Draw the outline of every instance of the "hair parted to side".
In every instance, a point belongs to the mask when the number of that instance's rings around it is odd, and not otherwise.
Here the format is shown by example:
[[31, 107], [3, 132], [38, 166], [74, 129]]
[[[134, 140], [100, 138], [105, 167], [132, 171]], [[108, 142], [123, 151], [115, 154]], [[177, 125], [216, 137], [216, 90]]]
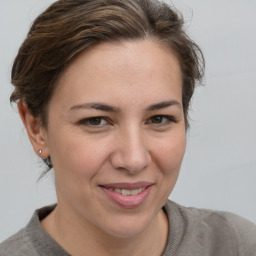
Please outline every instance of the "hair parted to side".
[[182, 16], [176, 10], [165, 3], [157, 0], [59, 0], [53, 4], [40, 15], [36, 19], [32, 25], [25, 40], [21, 46], [13, 64], [12, 73], [12, 83], [15, 88], [10, 98], [11, 102], [24, 101], [32, 115], [41, 119], [43, 126], [47, 127], [47, 107], [56, 87], [57, 81], [61, 74], [75, 57], [79, 55], [81, 52], [102, 42], [115, 42], [123, 40], [139, 40], [152, 39], [164, 43], [171, 48], [178, 58], [181, 66], [183, 81], [183, 105], [186, 128], [188, 128], [188, 112], [190, 100], [193, 94], [196, 82], [202, 80], [204, 69], [204, 60], [203, 55], [200, 49], [186, 34], [183, 28], [184, 22]]

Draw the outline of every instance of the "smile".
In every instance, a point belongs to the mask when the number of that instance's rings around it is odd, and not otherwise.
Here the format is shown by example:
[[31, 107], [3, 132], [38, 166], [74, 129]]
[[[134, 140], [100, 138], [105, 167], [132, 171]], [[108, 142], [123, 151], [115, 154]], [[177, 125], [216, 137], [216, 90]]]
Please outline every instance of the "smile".
[[118, 183], [101, 185], [100, 187], [103, 193], [109, 198], [111, 202], [117, 205], [122, 208], [130, 208], [128, 209], [139, 207], [139, 206], [144, 204], [145, 200], [146, 201], [150, 194], [150, 192], [154, 184], [151, 182], [139, 182], [135, 183]]
[[143, 187], [141, 188], [129, 190], [127, 189], [121, 189], [107, 188], [108, 190], [115, 191], [117, 193], [121, 194], [125, 196], [136, 195], [141, 193], [146, 187]]

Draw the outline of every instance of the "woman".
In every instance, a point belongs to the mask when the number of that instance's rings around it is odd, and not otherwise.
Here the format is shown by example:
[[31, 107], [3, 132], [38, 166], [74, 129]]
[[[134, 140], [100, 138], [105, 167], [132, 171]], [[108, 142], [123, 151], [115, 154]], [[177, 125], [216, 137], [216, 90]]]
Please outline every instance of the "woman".
[[250, 222], [232, 214], [183, 207], [168, 200], [177, 179], [185, 150], [189, 103], [194, 91], [195, 82], [201, 79], [203, 71], [203, 58], [199, 47], [189, 39], [182, 29], [183, 22], [177, 13], [165, 4], [156, 1], [142, 0], [80, 0], [60, 0], [55, 3], [36, 19], [14, 62], [12, 73], [12, 82], [15, 87], [10, 100], [17, 102], [20, 115], [34, 150], [45, 161], [49, 169], [54, 168], [57, 197], [57, 205], [45, 207], [36, 211], [27, 227], [1, 244], [0, 255], [176, 255], [256, 255], [256, 227]]

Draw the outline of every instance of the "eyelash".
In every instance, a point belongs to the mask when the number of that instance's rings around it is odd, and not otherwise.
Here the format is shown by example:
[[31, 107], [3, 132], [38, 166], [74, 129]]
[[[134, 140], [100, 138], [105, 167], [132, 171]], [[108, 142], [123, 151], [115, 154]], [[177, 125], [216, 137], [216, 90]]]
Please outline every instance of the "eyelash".
[[[78, 122], [79, 125], [83, 125], [87, 126], [91, 128], [99, 129], [105, 127], [105, 125], [112, 124], [112, 123], [108, 118], [101, 116], [95, 116], [97, 117], [92, 117], [83, 119]], [[148, 124], [152, 124], [158, 127], [160, 127], [168, 125], [172, 123], [177, 123], [177, 121], [173, 116], [165, 115], [155, 115], [151, 117], [144, 123]], [[154, 118], [161, 118], [161, 122], [163, 118], [167, 120], [164, 122], [159, 123], [155, 123], [151, 120]], [[101, 122], [98, 124], [93, 124], [91, 123], [95, 121], [97, 121]], [[103, 121], [107, 122], [107, 124], [103, 124], [103, 125], [100, 124]]]
[[92, 117], [83, 119], [78, 122], [79, 125], [83, 125], [90, 126], [94, 128], [96, 128], [103, 127], [98, 124], [92, 124], [93, 121], [100, 120], [100, 122], [103, 120], [111, 124], [110, 120], [105, 117], [99, 116], [95, 116], [97, 117]]
[[[149, 123], [152, 123], [158, 126], [162, 126], [167, 125], [171, 123], [177, 123], [177, 121], [173, 116], [165, 115], [155, 115], [151, 117], [148, 119], [152, 121]], [[153, 123], [152, 120], [154, 118], [159, 118], [164, 119], [165, 117], [166, 121], [164, 122], [159, 124], [157, 123]], [[145, 122], [148, 123], [148, 122], [149, 121]]]

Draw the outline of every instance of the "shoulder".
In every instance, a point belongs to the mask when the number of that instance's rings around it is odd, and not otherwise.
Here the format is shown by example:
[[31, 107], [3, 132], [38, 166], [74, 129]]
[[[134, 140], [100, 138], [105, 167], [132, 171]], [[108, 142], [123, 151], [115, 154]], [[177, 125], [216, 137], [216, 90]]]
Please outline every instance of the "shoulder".
[[[235, 235], [237, 244], [239, 249], [239, 255], [256, 255], [256, 225], [250, 221], [242, 217], [232, 213], [226, 212], [220, 212], [219, 211], [215, 212], [215, 214], [224, 220], [222, 221], [225, 222], [230, 226], [233, 231]], [[245, 252], [249, 253], [250, 254], [245, 254]]]
[[0, 244], [0, 256], [24, 256], [55, 255], [68, 255], [63, 249], [59, 247], [56, 243], [46, 232], [40, 225], [40, 221], [53, 211], [56, 206], [56, 204], [48, 206], [36, 210], [32, 216], [29, 222], [25, 228], [20, 230], [20, 231], [9, 238]]
[[29, 237], [28, 237], [25, 229], [22, 229], [17, 233], [12, 236], [0, 244], [0, 256], [11, 256], [9, 255], [16, 256], [34, 256], [38, 254], [35, 252], [30, 244], [30, 240]]
[[168, 215], [176, 215], [178, 219], [184, 223], [184, 233], [183, 238], [190, 236], [189, 237], [189, 241], [193, 241], [193, 243], [197, 243], [202, 246], [224, 248], [225, 251], [231, 248], [234, 255], [249, 256], [256, 256], [256, 225], [253, 223], [233, 213], [188, 207], [182, 206], [171, 201], [168, 201], [165, 207]]

